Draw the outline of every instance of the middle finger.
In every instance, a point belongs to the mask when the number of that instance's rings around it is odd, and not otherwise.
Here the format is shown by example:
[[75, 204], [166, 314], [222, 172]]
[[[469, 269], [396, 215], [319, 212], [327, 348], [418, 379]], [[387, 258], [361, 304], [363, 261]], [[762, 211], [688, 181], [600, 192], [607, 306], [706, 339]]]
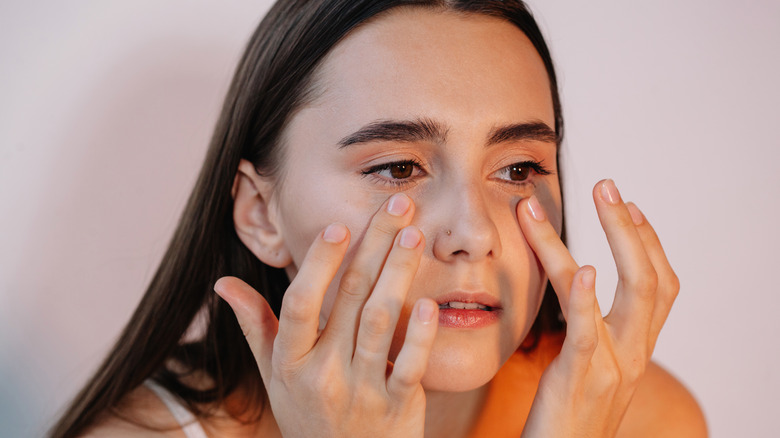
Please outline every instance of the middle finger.
[[322, 340], [327, 343], [331, 343], [342, 352], [342, 357], [351, 359], [354, 349], [358, 326], [362, 309], [376, 283], [380, 273], [398, 232], [410, 223], [414, 213], [414, 204], [408, 196], [402, 193], [397, 193], [388, 199], [373, 217], [352, 261], [346, 269], [342, 277], [332, 311], [322, 334]]

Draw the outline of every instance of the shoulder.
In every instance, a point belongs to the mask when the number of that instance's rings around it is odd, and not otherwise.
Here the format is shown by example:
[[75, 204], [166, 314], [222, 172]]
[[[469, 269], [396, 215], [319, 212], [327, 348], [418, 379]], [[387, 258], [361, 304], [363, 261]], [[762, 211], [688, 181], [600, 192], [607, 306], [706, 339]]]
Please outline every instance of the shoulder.
[[659, 365], [651, 361], [626, 413], [618, 433], [617, 437], [708, 437], [706, 422], [702, 411], [696, 400], [683, 384]]
[[83, 438], [93, 438], [110, 436], [122, 438], [147, 437], [182, 438], [186, 437], [178, 423], [165, 405], [153, 392], [143, 385], [141, 385], [126, 396], [115, 412], [104, 412], [98, 419], [95, 424], [82, 435]]

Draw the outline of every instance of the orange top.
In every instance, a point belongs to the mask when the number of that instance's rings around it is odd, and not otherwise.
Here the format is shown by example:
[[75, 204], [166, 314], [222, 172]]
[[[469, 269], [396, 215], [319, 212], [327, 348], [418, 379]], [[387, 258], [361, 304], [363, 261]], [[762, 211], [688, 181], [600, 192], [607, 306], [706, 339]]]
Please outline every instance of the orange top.
[[492, 380], [489, 388], [483, 410], [471, 434], [472, 438], [492, 438], [509, 437], [516, 438], [521, 435], [535, 395], [542, 374], [551, 361], [555, 358], [560, 351], [564, 336], [564, 333], [559, 334], [542, 336], [536, 348], [528, 354], [519, 350], [509, 358]]

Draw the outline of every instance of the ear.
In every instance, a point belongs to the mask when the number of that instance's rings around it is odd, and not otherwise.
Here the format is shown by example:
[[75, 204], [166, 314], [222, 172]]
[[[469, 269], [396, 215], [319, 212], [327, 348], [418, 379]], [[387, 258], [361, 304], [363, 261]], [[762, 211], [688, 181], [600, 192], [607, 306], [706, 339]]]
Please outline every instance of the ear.
[[272, 181], [258, 174], [253, 164], [242, 158], [236, 173], [231, 192], [234, 201], [233, 216], [235, 229], [240, 240], [256, 257], [266, 264], [278, 268], [283, 268], [289, 265], [293, 259], [285, 244], [283, 235], [278, 225], [276, 204], [272, 200], [274, 186]]

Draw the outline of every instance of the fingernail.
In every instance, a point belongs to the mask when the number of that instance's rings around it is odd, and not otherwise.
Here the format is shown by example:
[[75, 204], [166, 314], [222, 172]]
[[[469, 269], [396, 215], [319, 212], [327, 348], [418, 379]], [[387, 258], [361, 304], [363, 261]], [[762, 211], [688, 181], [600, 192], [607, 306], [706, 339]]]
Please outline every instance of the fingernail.
[[411, 204], [410, 198], [406, 195], [402, 193], [397, 193], [391, 197], [388, 203], [387, 208], [388, 213], [395, 216], [401, 216], [405, 214], [408, 210]]
[[636, 225], [641, 225], [644, 220], [644, 216], [635, 204], [631, 202], [626, 204], [627, 207], [633, 222]]
[[590, 267], [583, 272], [581, 276], [581, 284], [584, 289], [589, 290], [593, 289], [595, 286], [595, 277], [596, 273], [594, 268]]
[[546, 217], [544, 211], [535, 195], [532, 195], [528, 200], [527, 204], [529, 212], [534, 219], [538, 221], [543, 221]]
[[326, 242], [335, 243], [340, 243], [346, 238], [347, 234], [347, 229], [345, 225], [339, 223], [335, 223], [328, 226], [325, 230], [323, 234], [323, 238]]
[[401, 231], [401, 236], [399, 240], [400, 246], [405, 248], [412, 249], [417, 247], [421, 240], [420, 232], [414, 227], [407, 227]]
[[601, 195], [604, 200], [605, 201], [610, 204], [617, 204], [620, 200], [620, 195], [616, 186], [613, 180], [607, 179], [602, 183], [601, 188]]
[[431, 322], [433, 318], [435, 311], [435, 307], [434, 303], [427, 299], [421, 301], [418, 306], [418, 317], [420, 321], [426, 324]]

